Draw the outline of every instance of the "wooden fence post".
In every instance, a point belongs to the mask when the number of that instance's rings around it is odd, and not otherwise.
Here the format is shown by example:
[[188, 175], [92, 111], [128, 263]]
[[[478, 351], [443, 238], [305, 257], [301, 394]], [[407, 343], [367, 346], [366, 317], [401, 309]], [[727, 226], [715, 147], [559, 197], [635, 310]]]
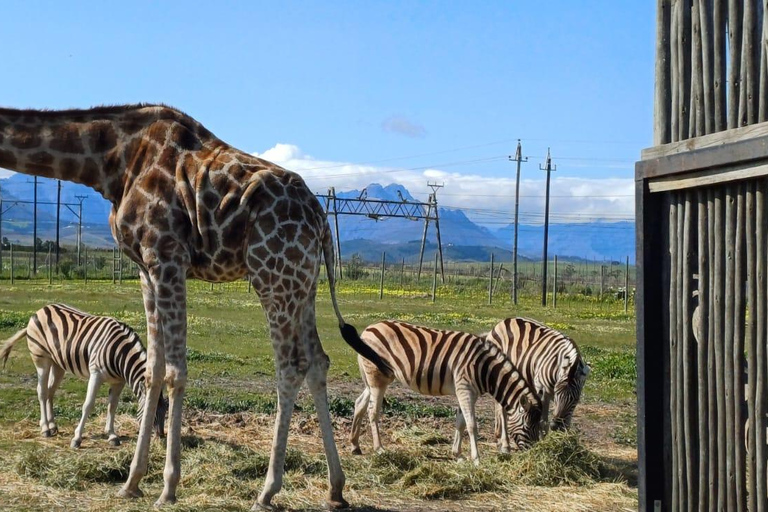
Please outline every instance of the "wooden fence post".
[[84, 249], [84, 279], [86, 285], [88, 282], [88, 253], [87, 246], [85, 246]]
[[51, 248], [51, 244], [49, 241], [48, 248], [48, 271], [49, 285], [52, 285], [52, 267], [51, 252], [52, 254]]
[[557, 308], [557, 275], [558, 265], [557, 254], [554, 257], [554, 261], [553, 284], [553, 308]]
[[10, 256], [11, 260], [10, 265], [10, 273], [11, 283], [13, 286], [14, 282], [14, 256], [13, 243], [11, 243], [10, 246]]
[[491, 253], [490, 264], [489, 280], [488, 291], [488, 305], [492, 304], [493, 287], [494, 265], [494, 255], [495, 254]]
[[435, 256], [435, 260], [433, 276], [432, 295], [432, 302], [434, 303], [436, 300], [436, 294], [437, 274], [438, 258], [438, 254], [436, 251]]
[[625, 282], [624, 305], [624, 312], [627, 313], [628, 311], [629, 279], [629, 256], [626, 257], [625, 278]]
[[385, 271], [385, 259], [386, 253], [384, 252], [382, 253], [381, 268], [380, 284], [379, 299], [382, 300], [383, 298], [384, 279]]

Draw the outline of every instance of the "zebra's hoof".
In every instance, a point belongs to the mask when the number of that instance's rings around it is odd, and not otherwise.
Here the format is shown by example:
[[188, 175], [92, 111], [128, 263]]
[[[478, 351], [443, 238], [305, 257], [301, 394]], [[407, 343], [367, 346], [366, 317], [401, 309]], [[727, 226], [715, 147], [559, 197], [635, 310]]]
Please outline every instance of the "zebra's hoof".
[[263, 504], [257, 501], [252, 507], [250, 510], [253, 512], [259, 512], [268, 511], [270, 512], [276, 510], [275, 506], [270, 503]]
[[42, 436], [48, 438], [52, 437], [53, 435], [51, 431], [50, 430], [46, 430], [42, 432]]
[[326, 510], [336, 510], [349, 508], [349, 503], [342, 498], [338, 499], [329, 499], [326, 503]]
[[142, 498], [144, 494], [138, 487], [134, 489], [130, 489], [123, 487], [118, 491], [117, 496], [121, 498], [127, 498], [131, 499]]
[[50, 428], [48, 432], [50, 432], [50, 436], [55, 436], [57, 435], [59, 431], [57, 426], [53, 426], [55, 427]]
[[114, 438], [110, 438], [108, 441], [111, 446], [115, 446], [116, 447], [121, 445], [119, 438], [115, 437]]
[[73, 449], [79, 449], [81, 446], [82, 439], [73, 439], [70, 444], [70, 447]]
[[154, 507], [157, 508], [161, 508], [168, 505], [172, 505], [176, 503], [177, 500], [175, 496], [170, 496], [166, 497], [161, 495], [161, 497], [154, 503]]
[[508, 446], [502, 446], [501, 448], [500, 446], [499, 452], [502, 454], [509, 454], [510, 452], [510, 447]]

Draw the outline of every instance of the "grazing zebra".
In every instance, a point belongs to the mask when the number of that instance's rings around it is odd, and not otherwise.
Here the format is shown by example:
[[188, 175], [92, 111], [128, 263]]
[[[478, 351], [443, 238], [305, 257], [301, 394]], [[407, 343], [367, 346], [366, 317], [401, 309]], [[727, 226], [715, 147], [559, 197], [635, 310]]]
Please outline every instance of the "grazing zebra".
[[[0, 349], [0, 356], [4, 367], [14, 345], [26, 337], [29, 350], [38, 374], [38, 395], [40, 406], [40, 423], [42, 434], [46, 437], [56, 435], [58, 431], [53, 412], [53, 401], [54, 395], [66, 371], [88, 380], [87, 394], [82, 410], [82, 416], [71, 443], [72, 448], [80, 448], [85, 423], [93, 407], [98, 390], [103, 382], [109, 383], [109, 403], [105, 431], [111, 444], [115, 446], [121, 444], [114, 430], [115, 413], [123, 387], [127, 383], [137, 397], [139, 405], [138, 417], [140, 422], [145, 403], [145, 370], [147, 355], [138, 335], [130, 327], [115, 319], [108, 317], [91, 315], [62, 304], [53, 304], [41, 308], [30, 319], [26, 328], [19, 331], [4, 343]], [[168, 401], [161, 394], [155, 418], [154, 428], [157, 435], [162, 436]]]
[[[542, 403], [542, 421], [544, 429], [548, 428], [549, 403], [554, 398], [555, 411], [551, 428], [555, 430], [562, 430], [570, 427], [574, 410], [580, 398], [586, 378], [590, 372], [590, 368], [583, 360], [576, 345], [570, 338], [554, 329], [533, 320], [522, 318], [509, 318], [500, 322], [486, 335], [486, 339], [498, 346], [520, 370], [527, 381], [533, 385]], [[505, 452], [509, 451], [509, 439], [507, 433], [507, 418], [502, 409], [496, 406], [496, 434], [501, 442], [501, 451]], [[512, 428], [522, 420], [514, 411], [511, 420]]]
[[369, 326], [360, 336], [393, 370], [388, 376], [366, 359], [357, 357], [362, 377], [366, 387], [356, 401], [350, 441], [354, 453], [360, 454], [359, 439], [364, 411], [368, 410], [375, 451], [381, 450], [378, 421], [386, 388], [396, 379], [413, 390], [426, 395], [439, 395], [456, 394], [461, 409], [457, 414], [455, 435], [452, 452], [455, 457], [460, 457], [462, 433], [465, 425], [469, 434], [472, 460], [478, 464], [477, 431], [475, 416], [475, 402], [479, 396], [489, 392], [505, 410], [518, 409], [521, 420], [512, 433], [519, 446], [524, 448], [537, 440], [542, 407], [541, 402], [511, 362], [496, 346], [477, 336], [463, 332], [433, 329], [396, 321], [385, 321]]

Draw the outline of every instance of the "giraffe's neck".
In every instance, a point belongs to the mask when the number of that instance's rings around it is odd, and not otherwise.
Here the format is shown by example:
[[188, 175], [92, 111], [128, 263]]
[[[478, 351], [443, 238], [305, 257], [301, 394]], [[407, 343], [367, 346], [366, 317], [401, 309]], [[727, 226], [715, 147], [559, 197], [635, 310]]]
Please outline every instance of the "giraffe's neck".
[[165, 141], [166, 133], [159, 133], [170, 125], [157, 122], [187, 116], [167, 106], [138, 106], [105, 107], [88, 110], [53, 111], [18, 110], [0, 108], [0, 167], [27, 174], [76, 182], [93, 188], [114, 203], [119, 203], [132, 170], [152, 164], [148, 160], [161, 158], [158, 148]]

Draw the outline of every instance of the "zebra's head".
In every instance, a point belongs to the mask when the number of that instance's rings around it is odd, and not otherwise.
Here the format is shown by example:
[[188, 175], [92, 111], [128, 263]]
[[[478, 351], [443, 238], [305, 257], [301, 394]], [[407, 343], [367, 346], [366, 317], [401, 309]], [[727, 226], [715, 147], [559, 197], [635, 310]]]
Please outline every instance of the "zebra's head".
[[541, 426], [542, 406], [540, 401], [531, 399], [529, 395], [523, 394], [520, 398], [517, 408], [511, 412], [511, 421], [508, 423], [509, 427], [509, 436], [513, 443], [513, 449], [523, 450], [528, 448], [540, 438]]
[[[162, 390], [157, 404], [153, 428], [156, 435], [161, 438], [165, 438], [164, 427], [168, 411], [168, 398], [164, 397]], [[146, 394], [141, 387], [142, 391], [138, 398], [138, 402], [137, 421], [141, 424], [142, 419], [146, 403]]]
[[590, 372], [590, 368], [579, 355], [574, 362], [566, 357], [561, 363], [557, 382], [555, 386], [554, 395], [554, 416], [552, 424], [552, 430], [564, 430], [570, 427], [574, 410], [580, 399], [581, 395], [586, 379]]

